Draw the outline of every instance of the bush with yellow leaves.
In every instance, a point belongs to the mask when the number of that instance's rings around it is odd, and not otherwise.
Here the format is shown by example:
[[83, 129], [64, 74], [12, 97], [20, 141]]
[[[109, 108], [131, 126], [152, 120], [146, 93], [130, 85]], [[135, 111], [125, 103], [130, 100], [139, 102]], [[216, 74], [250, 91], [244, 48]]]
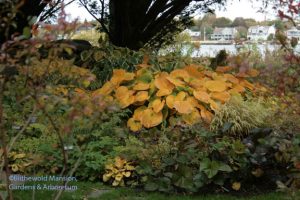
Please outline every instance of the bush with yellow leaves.
[[258, 72], [254, 70], [250, 70], [245, 73], [234, 74], [226, 73], [234, 68], [228, 66], [224, 67], [218, 67], [215, 72], [208, 70], [201, 66], [193, 65], [189, 65], [181, 69], [175, 69], [170, 73], [158, 71], [154, 73], [151, 69], [151, 65], [146, 62], [137, 66], [137, 70], [133, 73], [120, 69], [114, 69], [112, 78], [99, 89], [93, 92], [93, 94], [100, 94], [117, 101], [122, 109], [131, 106], [135, 109], [132, 117], [128, 120], [127, 125], [131, 131], [137, 132], [143, 128], [151, 128], [160, 125], [164, 120], [168, 120], [175, 116], [179, 116], [186, 124], [191, 125], [203, 121], [209, 124], [212, 120], [215, 111], [219, 110], [221, 105], [229, 101], [232, 95], [237, 94], [243, 94], [246, 90], [250, 91], [265, 90], [264, 87], [250, 83], [244, 78], [257, 76]]
[[113, 163], [108, 164], [105, 166], [106, 172], [102, 177], [104, 182], [109, 182], [107, 181], [112, 180], [112, 186], [125, 186], [125, 184], [124, 179], [130, 177], [135, 169], [135, 168], [132, 164], [132, 163], [120, 157], [116, 157]]
[[[17, 172], [22, 173], [26, 172], [32, 163], [32, 159], [30, 156], [30, 155], [23, 153], [18, 153], [14, 151], [11, 151], [8, 156], [9, 162], [9, 166], [12, 172], [16, 173]], [[0, 149], [0, 160], [3, 160], [3, 151], [4, 150]]]

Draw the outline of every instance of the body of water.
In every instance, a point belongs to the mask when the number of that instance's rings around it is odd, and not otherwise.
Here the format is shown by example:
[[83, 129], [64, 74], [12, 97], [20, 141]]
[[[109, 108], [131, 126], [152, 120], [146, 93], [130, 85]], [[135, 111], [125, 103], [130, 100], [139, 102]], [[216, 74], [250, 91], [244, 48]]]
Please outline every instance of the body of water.
[[[256, 51], [260, 53], [263, 57], [265, 54], [265, 52], [270, 51], [278, 50], [282, 47], [280, 45], [268, 44], [245, 44], [241, 46], [237, 46], [233, 44], [223, 45], [224, 44], [217, 45], [219, 44], [201, 44], [199, 48], [193, 50], [191, 54], [192, 57], [207, 57], [205, 56], [211, 57], [215, 57], [220, 50], [225, 50], [230, 54], [236, 54], [240, 51]], [[183, 53], [186, 54], [190, 51], [188, 45], [187, 47], [183, 49]], [[299, 44], [296, 48], [296, 52], [300, 52], [300, 46]]]

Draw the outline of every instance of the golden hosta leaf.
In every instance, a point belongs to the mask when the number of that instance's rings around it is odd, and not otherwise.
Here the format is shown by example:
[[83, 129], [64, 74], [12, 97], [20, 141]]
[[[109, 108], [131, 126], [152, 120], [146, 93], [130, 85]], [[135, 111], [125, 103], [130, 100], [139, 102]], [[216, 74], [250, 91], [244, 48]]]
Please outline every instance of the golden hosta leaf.
[[196, 123], [200, 121], [201, 120], [201, 116], [198, 110], [196, 109], [194, 109], [190, 114], [186, 114], [182, 116], [182, 118], [187, 124], [191, 125]]
[[125, 166], [125, 170], [131, 171], [135, 170], [135, 167], [129, 164], [126, 164]]
[[234, 68], [230, 66], [220, 66], [216, 68], [216, 72], [224, 73], [232, 70]]
[[125, 177], [130, 177], [131, 173], [130, 171], [127, 171], [122, 173]]
[[251, 90], [253, 90], [255, 88], [253, 84], [252, 84], [246, 80], [244, 80], [240, 82], [241, 85]]
[[150, 107], [152, 107], [154, 112], [156, 113], [160, 112], [163, 108], [165, 104], [165, 100], [155, 99], [154, 101], [150, 102]]
[[170, 76], [175, 79], [178, 79], [179, 78], [187, 82], [190, 78], [190, 76], [188, 72], [186, 70], [182, 69], [176, 69], [174, 70], [170, 73]]
[[172, 91], [174, 89], [174, 85], [168, 80], [167, 79], [168, 75], [169, 77], [168, 73], [164, 72], [161, 73], [155, 76], [155, 78], [154, 83], [156, 87], [160, 90], [165, 90]]
[[141, 91], [137, 93], [135, 97], [135, 101], [141, 102], [142, 101], [148, 100], [149, 99], [148, 92], [146, 91]]
[[13, 157], [14, 160], [17, 159], [25, 158], [26, 156], [26, 154], [25, 153], [21, 153], [19, 154], [15, 154]]
[[171, 109], [175, 108], [174, 107], [175, 96], [171, 95], [169, 95], [168, 97], [167, 95], [166, 102], [167, 106]]
[[144, 110], [148, 109], [147, 108], [146, 106], [140, 106], [142, 107], [137, 107], [139, 108], [135, 109], [133, 116], [133, 119], [137, 121], [140, 121]]
[[215, 92], [211, 93], [211, 97], [214, 99], [221, 101], [223, 103], [227, 102], [230, 98], [231, 96], [228, 92], [224, 91], [225, 92]]
[[211, 78], [213, 73], [212, 71], [204, 71], [204, 73], [206, 76]]
[[191, 113], [194, 109], [194, 108], [190, 101], [184, 100], [186, 101], [178, 100], [180, 101], [175, 101], [174, 104], [174, 108], [181, 114], [187, 114]]
[[139, 121], [135, 121], [135, 120], [134, 118], [130, 118], [127, 123], [127, 127], [129, 127], [131, 131], [136, 132], [142, 129], [142, 125]]
[[201, 116], [204, 121], [209, 124], [210, 123], [211, 123], [213, 116], [213, 114], [203, 107], [201, 110]]
[[229, 81], [232, 83], [237, 84], [239, 83], [239, 79], [234, 76], [231, 74], [224, 74], [224, 77]]
[[132, 96], [132, 92], [129, 92], [128, 88], [124, 86], [121, 86], [117, 88], [115, 92], [115, 97], [120, 101], [125, 98], [128, 98], [131, 94]]
[[134, 79], [135, 78], [135, 74], [133, 73], [126, 72], [124, 76], [124, 80], [129, 81]]
[[194, 90], [193, 94], [195, 98], [202, 102], [207, 103], [209, 103], [210, 99], [211, 101], [210, 96], [207, 92], [199, 90], [198, 91]]
[[105, 174], [104, 174], [102, 178], [103, 180], [103, 182], [105, 182], [109, 181], [113, 174], [114, 173], [107, 173]]
[[148, 90], [150, 88], [150, 84], [148, 83], [138, 82], [135, 86], [134, 84], [133, 90]]
[[204, 85], [209, 91], [214, 92], [222, 92], [226, 90], [227, 88], [227, 86], [225, 82], [224, 81], [216, 80], [212, 80], [210, 81], [206, 81], [204, 84]]
[[219, 74], [215, 72], [212, 73], [212, 78], [213, 80], [217, 80], [221, 81], [226, 82], [227, 78], [226, 80], [226, 76], [225, 78], [224, 76]]
[[251, 69], [247, 71], [247, 74], [251, 77], [255, 77], [259, 75], [259, 72], [258, 71], [254, 69]]
[[123, 81], [126, 80], [124, 81], [129, 81], [134, 79], [135, 75], [134, 73], [126, 72], [126, 70], [122, 69], [115, 69], [113, 70], [113, 74], [112, 78], [117, 81], [121, 81], [116, 84], [118, 84]]
[[232, 185], [232, 189], [236, 190], [236, 191], [240, 190], [241, 186], [241, 183], [239, 182], [234, 182]]
[[124, 175], [122, 174], [124, 173], [119, 173], [115, 176], [115, 180], [119, 182], [122, 180]]
[[127, 161], [126, 160], [121, 158], [118, 156], [115, 158], [115, 164], [114, 162], [115, 166], [119, 169], [121, 169], [125, 166], [124, 165]]
[[154, 127], [158, 125], [162, 122], [163, 118], [163, 116], [162, 112], [156, 113], [150, 108], [149, 108], [145, 110], [144, 110], [141, 118], [141, 122], [144, 127], [149, 128]]
[[110, 82], [114, 84], [115, 85], [119, 85], [124, 79], [124, 78], [126, 71], [123, 69], [115, 69], [114, 68], [112, 77], [110, 81]]
[[243, 86], [239, 85], [235, 85], [232, 89], [229, 90], [229, 93], [233, 94], [236, 93], [241, 93], [245, 91], [245, 88]]
[[174, 101], [183, 101], [187, 96], [186, 92], [182, 91], [178, 93], [175, 97]]
[[108, 95], [113, 91], [115, 87], [114, 88], [114, 84], [113, 84], [109, 81], [107, 82], [102, 86], [103, 87], [93, 92], [95, 96], [96, 95], [100, 95], [98, 94], [104, 95]]
[[219, 110], [219, 106], [214, 100], [210, 100], [209, 102], [210, 104], [210, 108], [215, 111]]
[[119, 99], [119, 105], [120, 103], [121, 108], [125, 108], [134, 103], [135, 101], [135, 96], [129, 96], [129, 97], [121, 99], [120, 101]]
[[105, 167], [106, 170], [111, 170], [111, 172], [114, 168], [113, 164], [109, 164], [105, 165]]
[[204, 81], [202, 80], [196, 79], [192, 79], [189, 83], [190, 86], [195, 89], [202, 88], [204, 83]]
[[196, 78], [202, 78], [204, 76], [203, 72], [199, 72], [203, 70], [203, 67], [198, 67], [194, 65], [190, 65], [188, 66], [187, 66], [183, 69], [186, 71], [187, 71], [190, 76]]
[[178, 79], [177, 79], [169, 76], [165, 78], [172, 83], [174, 85], [178, 87], [185, 87], [185, 83], [182, 81]]
[[157, 91], [156, 96], [160, 97], [170, 95], [172, 92], [172, 90], [165, 89], [161, 89]]
[[200, 109], [203, 107], [198, 103], [198, 100], [191, 96], [187, 97], [186, 100], [190, 102], [192, 106]]
[[112, 184], [113, 187], [114, 185], [114, 187], [119, 185], [121, 183], [119, 181], [115, 180], [114, 180]]

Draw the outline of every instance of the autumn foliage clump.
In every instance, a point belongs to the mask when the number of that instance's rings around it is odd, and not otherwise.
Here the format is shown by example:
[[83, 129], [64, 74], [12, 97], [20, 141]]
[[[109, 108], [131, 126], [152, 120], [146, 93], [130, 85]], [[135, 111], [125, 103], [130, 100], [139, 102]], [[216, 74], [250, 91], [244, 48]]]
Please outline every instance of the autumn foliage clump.
[[193, 65], [188, 65], [181, 69], [176, 69], [169, 73], [160, 71], [152, 72], [151, 65], [145, 63], [138, 65], [135, 72], [128, 72], [122, 69], [114, 69], [112, 78], [99, 89], [93, 92], [95, 94], [101, 94], [117, 101], [122, 109], [130, 106], [134, 109], [134, 113], [127, 123], [128, 127], [135, 132], [145, 128], [151, 128], [159, 125], [164, 121], [172, 123], [173, 119], [179, 117], [186, 124], [191, 125], [200, 121], [207, 123], [211, 122], [215, 111], [219, 110], [220, 106], [229, 100], [232, 95], [239, 95], [249, 91], [256, 91], [264, 88], [253, 84], [246, 80], [246, 77], [256, 76], [259, 72], [251, 70], [245, 73], [233, 74], [228, 72], [234, 68], [228, 66], [224, 67], [218, 67], [215, 72], [208, 70], [201, 66]]

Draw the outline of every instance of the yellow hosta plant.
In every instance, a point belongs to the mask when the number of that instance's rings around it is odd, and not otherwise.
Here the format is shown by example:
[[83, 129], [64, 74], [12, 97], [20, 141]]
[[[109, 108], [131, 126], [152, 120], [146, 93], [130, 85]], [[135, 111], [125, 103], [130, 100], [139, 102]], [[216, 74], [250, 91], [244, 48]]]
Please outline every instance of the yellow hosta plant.
[[173, 115], [181, 116], [183, 121], [188, 124], [193, 124], [201, 120], [207, 123], [211, 122], [215, 111], [219, 110], [221, 105], [229, 101], [232, 95], [238, 95], [243, 93], [247, 90], [252, 91], [262, 88], [261, 86], [255, 85], [247, 81], [244, 77], [249, 77], [256, 76], [259, 72], [252, 70], [247, 73], [233, 75], [227, 72], [233, 69], [229, 66], [223, 67], [218, 67], [215, 72], [208, 70], [201, 66], [193, 65], [186, 66], [182, 69], [176, 69], [170, 73], [164, 72], [152, 72], [149, 68], [149, 64], [142, 64], [137, 66], [137, 70], [133, 73], [127, 72], [122, 69], [118, 69], [114, 70], [111, 80], [105, 83], [102, 88], [93, 92], [99, 94], [111, 97], [116, 100], [123, 109], [132, 105], [135, 110], [133, 116], [128, 120], [127, 125], [134, 132], [138, 131], [144, 127], [149, 128], [154, 127], [162, 123], [162, 121]]
[[126, 160], [119, 157], [116, 157], [113, 163], [109, 164], [108, 164], [105, 166], [106, 172], [103, 176], [102, 178], [104, 182], [107, 182], [112, 179], [113, 180], [112, 185], [115, 186], [123, 186], [125, 185], [124, 178], [126, 178], [130, 177], [135, 169], [131, 162], [129, 162]]

